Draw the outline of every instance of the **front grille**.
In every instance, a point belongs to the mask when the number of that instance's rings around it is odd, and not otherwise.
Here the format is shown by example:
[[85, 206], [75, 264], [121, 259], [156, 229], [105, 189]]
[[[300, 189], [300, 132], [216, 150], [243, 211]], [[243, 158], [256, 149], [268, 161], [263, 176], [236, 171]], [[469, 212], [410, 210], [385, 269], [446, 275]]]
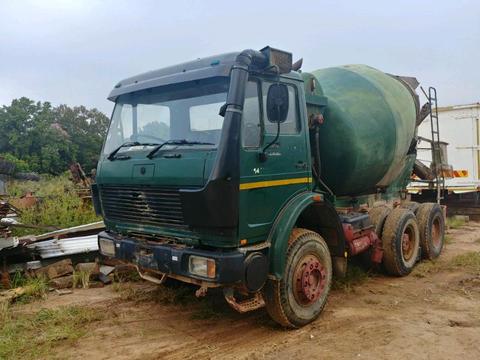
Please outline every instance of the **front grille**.
[[185, 229], [189, 227], [184, 223], [180, 194], [177, 188], [142, 185], [100, 185], [100, 196], [105, 218], [109, 220], [124, 222], [141, 225], [147, 225], [172, 227]]

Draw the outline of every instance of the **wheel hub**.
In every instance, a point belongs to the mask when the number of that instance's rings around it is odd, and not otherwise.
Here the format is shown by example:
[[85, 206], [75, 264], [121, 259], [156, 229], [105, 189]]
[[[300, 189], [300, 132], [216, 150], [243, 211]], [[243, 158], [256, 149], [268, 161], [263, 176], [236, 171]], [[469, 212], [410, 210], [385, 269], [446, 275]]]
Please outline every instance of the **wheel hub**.
[[300, 262], [295, 275], [295, 298], [303, 305], [309, 305], [317, 301], [323, 292], [326, 282], [326, 269], [314, 255], [308, 255]]
[[440, 222], [438, 218], [435, 218], [432, 224], [431, 233], [432, 240], [433, 244], [436, 248], [439, 248], [441, 244], [441, 227]]
[[402, 250], [403, 256], [406, 261], [410, 260], [414, 252], [414, 235], [410, 232], [412, 232], [410, 228], [406, 228], [402, 236]]

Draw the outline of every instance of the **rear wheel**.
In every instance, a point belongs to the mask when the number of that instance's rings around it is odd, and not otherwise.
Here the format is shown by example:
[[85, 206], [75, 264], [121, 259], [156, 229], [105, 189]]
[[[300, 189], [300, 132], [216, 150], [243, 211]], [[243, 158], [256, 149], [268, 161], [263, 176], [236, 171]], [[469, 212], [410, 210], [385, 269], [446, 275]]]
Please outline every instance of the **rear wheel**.
[[387, 217], [393, 209], [383, 205], [372, 208], [368, 213], [374, 228], [374, 229], [378, 237], [381, 238], [384, 225]]
[[402, 208], [408, 209], [412, 211], [415, 215], [416, 214], [420, 206], [420, 203], [411, 201], [405, 201], [399, 206]]
[[427, 259], [434, 259], [439, 256], [444, 246], [445, 224], [443, 213], [441, 206], [435, 203], [424, 203], [420, 205], [416, 215], [418, 221], [420, 236], [420, 243], [422, 251], [422, 256]]
[[284, 275], [281, 280], [269, 280], [264, 289], [264, 297], [267, 311], [273, 320], [285, 327], [296, 328], [306, 325], [318, 317], [325, 306], [332, 282], [332, 264], [329, 249], [323, 238], [316, 232], [298, 228], [293, 230], [289, 240], [289, 245], [286, 257], [286, 263]]
[[410, 273], [414, 266], [417, 260], [419, 252], [419, 231], [416, 218], [412, 211], [399, 207], [397, 207], [389, 214], [385, 222], [382, 234], [382, 239], [384, 254], [383, 262], [386, 270], [389, 274], [397, 276], [404, 276]]

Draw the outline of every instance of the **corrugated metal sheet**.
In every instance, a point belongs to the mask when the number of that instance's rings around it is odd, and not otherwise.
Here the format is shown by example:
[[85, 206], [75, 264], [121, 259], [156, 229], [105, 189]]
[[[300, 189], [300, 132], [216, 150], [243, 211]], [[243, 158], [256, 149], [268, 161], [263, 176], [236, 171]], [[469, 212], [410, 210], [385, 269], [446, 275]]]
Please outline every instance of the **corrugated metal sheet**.
[[36, 240], [42, 240], [59, 236], [63, 236], [73, 234], [84, 231], [91, 231], [98, 230], [98, 232], [106, 228], [102, 220], [94, 223], [86, 224], [69, 228], [59, 230], [39, 235], [36, 236]]
[[41, 258], [45, 259], [76, 254], [98, 251], [97, 234], [86, 236], [61, 239], [56, 239], [40, 241], [27, 246], [29, 248], [38, 252]]

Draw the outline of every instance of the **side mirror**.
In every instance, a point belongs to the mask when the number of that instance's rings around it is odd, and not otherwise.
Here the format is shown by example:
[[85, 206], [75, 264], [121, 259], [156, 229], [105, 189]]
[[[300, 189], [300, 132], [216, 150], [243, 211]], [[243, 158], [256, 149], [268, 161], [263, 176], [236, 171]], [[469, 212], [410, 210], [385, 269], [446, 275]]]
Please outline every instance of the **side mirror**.
[[259, 153], [259, 158], [260, 162], [265, 162], [267, 159], [267, 155], [266, 150], [278, 141], [280, 133], [280, 124], [286, 121], [288, 113], [289, 107], [289, 94], [287, 86], [284, 84], [272, 84], [269, 88], [267, 96], [267, 103], [266, 105], [267, 117], [270, 122], [277, 124], [277, 132], [275, 138], [267, 145], [263, 149], [261, 153]]
[[286, 120], [289, 108], [289, 94], [287, 86], [284, 84], [272, 84], [269, 88], [267, 96], [267, 102], [266, 107], [268, 120], [273, 123], [281, 123]]

